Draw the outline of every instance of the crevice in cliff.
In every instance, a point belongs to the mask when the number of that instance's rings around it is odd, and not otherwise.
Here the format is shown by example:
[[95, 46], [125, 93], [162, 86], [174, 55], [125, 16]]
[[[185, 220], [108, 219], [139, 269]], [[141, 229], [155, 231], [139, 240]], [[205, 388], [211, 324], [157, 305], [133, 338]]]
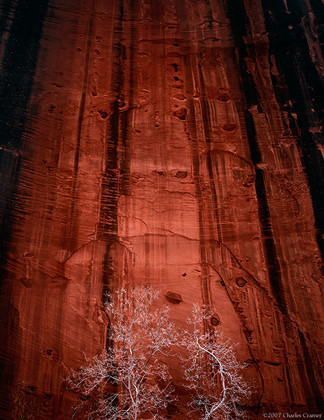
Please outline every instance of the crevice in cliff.
[[[108, 136], [106, 140], [106, 153], [105, 172], [102, 178], [101, 187], [100, 212], [100, 220], [98, 228], [98, 234], [100, 239], [105, 238], [109, 241], [116, 236], [118, 231], [117, 218], [118, 200], [121, 193], [126, 193], [128, 188], [126, 186], [129, 180], [129, 151], [128, 128], [130, 119], [128, 112], [122, 112], [121, 109], [124, 105], [124, 96], [123, 92], [126, 76], [126, 59], [132, 61], [133, 51], [128, 58], [125, 44], [123, 40], [124, 24], [124, 1], [119, 1], [119, 9], [114, 17], [115, 21], [113, 32], [113, 50], [112, 65], [111, 88], [111, 96], [114, 98], [111, 104], [110, 118], [107, 122]], [[133, 87], [130, 93], [129, 105], [132, 109], [133, 103]], [[132, 75], [130, 78], [130, 85], [134, 84]]]
[[[130, 22], [130, 38], [132, 41], [129, 47], [128, 68], [128, 89], [127, 93], [128, 101], [127, 109], [123, 110], [120, 103], [120, 127], [121, 132], [119, 141], [121, 148], [119, 173], [120, 177], [119, 193], [122, 195], [130, 195], [130, 136], [131, 138], [130, 132], [132, 124], [133, 116], [132, 110], [135, 109], [140, 108], [145, 105], [134, 104], [134, 97], [136, 85], [136, 74], [137, 76], [136, 67], [137, 63], [136, 59], [138, 51], [138, 29], [136, 23], [135, 25], [136, 20], [132, 18], [128, 20], [123, 18], [123, 22]], [[130, 16], [133, 17], [136, 13], [136, 3], [134, 0], [130, 0], [129, 9]], [[125, 76], [123, 82], [126, 83]], [[118, 100], [122, 100], [121, 96]]]
[[72, 258], [80, 251], [85, 248], [85, 247], [91, 243], [94, 243], [98, 241], [94, 240], [89, 240], [81, 245], [68, 256], [62, 263], [63, 265], [65, 264]]
[[[113, 98], [110, 109], [110, 117], [107, 122], [108, 138], [104, 140], [106, 141], [105, 164], [105, 170], [101, 182], [99, 222], [97, 232], [97, 238], [106, 242], [106, 247], [103, 260], [102, 277], [102, 302], [106, 301], [113, 291], [115, 286], [114, 282], [115, 278], [113, 253], [112, 250], [117, 240], [118, 226], [117, 221], [118, 213], [119, 185], [118, 150], [118, 144], [120, 133], [120, 104], [123, 103], [122, 90], [124, 83], [125, 73], [126, 48], [123, 42], [123, 38], [124, 26], [123, 22], [125, 10], [124, 9], [124, 0], [121, 0], [115, 4], [114, 17], [112, 57], [111, 65], [112, 69], [110, 86], [111, 96]], [[105, 346], [111, 347], [113, 344], [107, 341]]]
[[199, 239], [195, 238], [191, 238], [185, 235], [180, 234], [164, 228], [159, 228], [157, 229], [162, 230], [170, 233], [171, 235], [162, 234], [156, 233], [151, 232], [145, 233], [141, 235], [127, 236], [127, 238], [135, 238], [142, 237], [155, 236], [162, 237], [171, 236], [175, 236], [183, 238], [189, 241], [192, 241], [199, 242]]
[[[105, 300], [119, 285], [114, 265], [113, 248], [118, 243], [126, 249], [131, 255], [135, 255], [127, 246], [118, 240], [118, 201], [122, 194], [126, 196], [130, 194], [130, 133], [133, 116], [131, 110], [138, 108], [134, 103], [134, 93], [136, 85], [136, 58], [138, 33], [135, 21], [132, 17], [136, 14], [136, 5], [134, 1], [130, 1], [127, 11], [132, 18], [127, 19], [124, 1], [120, 0], [119, 9], [114, 17], [115, 22], [113, 32], [113, 55], [112, 64], [111, 95], [114, 99], [111, 105], [111, 115], [108, 121], [108, 135], [106, 151], [106, 169], [102, 179], [101, 188], [100, 213], [100, 220], [98, 228], [98, 237], [107, 243], [103, 267], [103, 282], [102, 299]], [[126, 21], [130, 26], [130, 35], [132, 42], [127, 50], [124, 38], [124, 34]], [[127, 88], [127, 104], [124, 103]], [[106, 346], [112, 345], [107, 341]]]

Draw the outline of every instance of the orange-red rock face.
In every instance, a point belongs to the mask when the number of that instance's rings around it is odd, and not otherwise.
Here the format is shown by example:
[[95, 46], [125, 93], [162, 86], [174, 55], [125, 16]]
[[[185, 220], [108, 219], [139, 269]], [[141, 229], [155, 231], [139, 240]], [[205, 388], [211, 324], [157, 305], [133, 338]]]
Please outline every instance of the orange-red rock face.
[[[166, 296], [173, 318], [182, 326], [194, 302], [209, 305], [217, 320], [215, 327], [236, 344], [239, 359], [247, 362], [246, 376], [256, 382], [255, 410], [319, 413], [323, 388], [320, 351], [323, 339], [320, 270], [323, 225], [321, 176], [323, 171], [320, 141], [320, 77], [323, 70], [318, 38], [321, 5], [315, 1], [277, 2], [254, 0], [110, 0], [66, 0], [27, 2], [2, 0], [1, 37], [1, 160], [3, 169], [0, 205], [2, 221], [2, 267], [1, 346], [3, 366], [1, 419], [10, 419], [13, 405], [22, 409], [26, 397], [32, 418], [70, 418], [77, 397], [65, 388], [62, 380], [68, 368], [78, 368], [84, 361], [84, 353], [90, 356], [104, 350], [108, 320], [102, 308], [102, 294], [119, 287], [150, 282]], [[173, 369], [175, 383], [181, 386], [181, 379]], [[181, 418], [182, 406], [173, 418]]]

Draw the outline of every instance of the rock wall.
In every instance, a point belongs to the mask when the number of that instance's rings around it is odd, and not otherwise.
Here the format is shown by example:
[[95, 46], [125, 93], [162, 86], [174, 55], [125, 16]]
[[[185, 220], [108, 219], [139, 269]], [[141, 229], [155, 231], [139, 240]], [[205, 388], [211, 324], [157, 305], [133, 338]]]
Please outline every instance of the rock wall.
[[[320, 17], [324, 8], [320, 0], [109, 0], [52, 0], [36, 2], [1, 0], [0, 151], [2, 169], [0, 207], [2, 227], [1, 346], [2, 361], [0, 418], [9, 419], [18, 411], [26, 418], [70, 418], [77, 396], [63, 386], [67, 368], [78, 368], [85, 358], [100, 352], [105, 346], [108, 321], [102, 306], [103, 294], [122, 286], [149, 282], [161, 291], [161, 301], [170, 305], [172, 318], [181, 326], [195, 302], [209, 306], [219, 322], [216, 328], [237, 345], [238, 358], [248, 364], [245, 375], [257, 385], [253, 412], [271, 411], [319, 413], [323, 388], [321, 361], [323, 308], [321, 300], [321, 252], [323, 248], [323, 144], [321, 140], [321, 78], [323, 71]], [[182, 386], [175, 367], [171, 366], [176, 386]], [[183, 406], [172, 418], [186, 418]], [[177, 293], [182, 301], [164, 297]]]

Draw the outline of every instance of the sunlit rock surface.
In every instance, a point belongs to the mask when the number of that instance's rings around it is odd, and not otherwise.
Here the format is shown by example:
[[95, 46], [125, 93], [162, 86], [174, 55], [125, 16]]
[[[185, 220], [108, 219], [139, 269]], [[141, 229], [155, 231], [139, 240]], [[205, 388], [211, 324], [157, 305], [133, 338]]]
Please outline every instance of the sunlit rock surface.
[[[237, 345], [237, 356], [249, 365], [244, 374], [256, 384], [257, 392], [252, 405], [258, 419], [263, 411], [320, 413], [323, 392], [322, 353], [321, 252], [323, 248], [323, 150], [321, 116], [323, 61], [320, 39], [323, 4], [318, 0], [48, 0], [34, 1], [6, 0], [0, 1], [1, 68], [0, 83], [1, 235], [1, 354], [2, 360], [0, 418], [9, 420], [19, 408], [26, 418], [70, 419], [78, 396], [65, 388], [63, 380], [68, 368], [78, 368], [84, 361], [84, 354], [91, 356], [105, 348], [108, 321], [102, 306], [103, 295], [116, 288], [149, 282], [161, 291], [161, 302], [170, 305], [172, 318], [182, 326], [195, 302], [212, 308], [211, 324]], [[173, 409], [172, 418], [187, 418], [182, 404]], [[182, 386], [177, 369], [171, 366], [176, 386]]]

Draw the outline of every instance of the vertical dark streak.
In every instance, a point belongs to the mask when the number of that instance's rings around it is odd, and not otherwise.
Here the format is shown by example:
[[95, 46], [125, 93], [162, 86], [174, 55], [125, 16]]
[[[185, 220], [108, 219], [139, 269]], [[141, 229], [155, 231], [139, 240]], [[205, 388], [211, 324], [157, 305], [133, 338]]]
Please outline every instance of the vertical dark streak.
[[[115, 276], [115, 269], [112, 255], [113, 247], [117, 240], [118, 228], [117, 220], [118, 200], [120, 196], [129, 194], [130, 166], [130, 139], [129, 141], [130, 129], [129, 127], [132, 120], [132, 111], [134, 107], [133, 100], [134, 102], [135, 73], [134, 69], [137, 44], [137, 30], [136, 25], [131, 20], [131, 44], [129, 50], [129, 57], [127, 57], [126, 48], [122, 41], [123, 33], [124, 6], [121, 0], [119, 11], [119, 15], [115, 22], [114, 31], [113, 47], [114, 51], [113, 57], [112, 86], [112, 95], [115, 99], [112, 104], [111, 109], [111, 116], [109, 120], [109, 127], [110, 133], [107, 143], [107, 149], [106, 172], [104, 175], [102, 183], [100, 224], [98, 230], [99, 237], [107, 242], [107, 246], [104, 261], [103, 292], [103, 299], [106, 299], [118, 284], [118, 280]], [[125, 83], [125, 68], [127, 58], [129, 61], [128, 66], [130, 73], [128, 99], [128, 104], [125, 105], [123, 91]], [[135, 13], [136, 7], [135, 3], [131, 0], [130, 5], [130, 12], [132, 16]], [[105, 346], [111, 346], [108, 340]]]
[[[118, 14], [115, 18], [115, 22], [113, 30], [112, 79], [111, 77], [111, 95], [114, 99], [111, 105], [111, 114], [108, 123], [109, 136], [107, 141], [106, 169], [103, 176], [101, 189], [100, 216], [97, 235], [99, 239], [106, 241], [106, 251], [104, 256], [103, 271], [103, 282], [102, 299], [106, 300], [113, 290], [115, 286], [114, 277], [114, 263], [112, 255], [113, 246], [116, 243], [118, 230], [117, 221], [117, 210], [119, 194], [119, 175], [118, 146], [119, 140], [122, 121], [120, 110], [120, 106], [123, 102], [122, 94], [122, 90], [124, 83], [124, 66], [126, 58], [126, 49], [122, 42], [123, 34], [123, 29], [124, 9], [123, 0], [120, 0]], [[107, 341], [106, 345], [110, 345]]]
[[203, 76], [201, 67], [199, 64], [198, 68], [199, 72], [199, 79], [201, 90], [202, 97], [200, 102], [201, 106], [201, 110], [203, 118], [204, 133], [207, 152], [206, 159], [208, 175], [209, 175], [210, 190], [212, 197], [212, 201], [213, 205], [212, 210], [214, 215], [216, 219], [217, 233], [219, 235], [218, 240], [222, 241], [221, 231], [220, 226], [218, 214], [218, 203], [215, 183], [211, 150], [211, 144], [213, 140], [211, 130], [211, 121], [208, 103], [206, 96], [206, 90]]
[[117, 236], [117, 205], [119, 185], [118, 145], [120, 134], [121, 118], [120, 105], [122, 101], [122, 89], [124, 82], [124, 62], [126, 59], [126, 55], [125, 47], [122, 42], [123, 30], [123, 22], [124, 10], [122, 0], [119, 9], [119, 16], [115, 18], [116, 20], [113, 31], [113, 50], [111, 88], [111, 96], [114, 98], [111, 104], [110, 113], [110, 117], [108, 123], [108, 130], [109, 134], [107, 140], [106, 167], [102, 182], [100, 217], [98, 229], [98, 239], [104, 239], [109, 242]]
[[[262, 240], [266, 258], [269, 275], [270, 279], [271, 291], [283, 313], [287, 314], [287, 309], [285, 296], [283, 292], [283, 287], [280, 266], [277, 255], [277, 253], [271, 225], [271, 219], [266, 190], [263, 171], [255, 167], [255, 173], [256, 177], [255, 182], [255, 186], [257, 197], [259, 218], [262, 235]], [[257, 142], [254, 124], [251, 114], [247, 111], [246, 116], [246, 125], [252, 161], [255, 165], [261, 162], [261, 154]]]
[[[272, 292], [277, 302], [283, 313], [287, 312], [281, 272], [276, 246], [271, 224], [271, 219], [263, 170], [255, 168], [256, 177], [255, 186], [257, 197], [259, 218], [262, 234], [262, 241], [267, 264]], [[258, 92], [252, 77], [248, 72], [243, 58], [250, 56], [243, 39], [246, 34], [246, 28], [244, 22], [248, 22], [243, 2], [240, 0], [229, 0], [227, 13], [232, 26], [232, 31], [237, 47], [238, 45], [239, 65], [242, 77], [242, 87], [246, 97], [247, 107], [249, 108], [254, 105], [258, 106], [259, 112], [261, 109]], [[253, 117], [248, 111], [246, 114], [246, 125], [251, 157], [254, 165], [260, 163], [262, 158], [260, 149], [257, 141]]]
[[[120, 177], [119, 193], [122, 195], [128, 195], [130, 187], [130, 141], [129, 137], [130, 133], [132, 118], [132, 112], [135, 107], [134, 102], [134, 91], [136, 84], [136, 74], [135, 67], [136, 63], [135, 59], [137, 51], [138, 34], [137, 27], [133, 20], [130, 21], [130, 35], [131, 43], [129, 47], [129, 63], [128, 65], [130, 73], [129, 78], [128, 108], [121, 116], [121, 134], [120, 138], [121, 146]], [[136, 5], [134, 0], [130, 0], [130, 7], [131, 19], [136, 19], [135, 18]]]
[[[89, 27], [86, 53], [84, 69], [84, 74], [81, 99], [78, 117], [77, 133], [76, 142], [76, 146], [74, 158], [73, 179], [71, 194], [70, 226], [70, 234], [69, 232], [70, 245], [69, 249], [72, 253], [74, 250], [74, 244], [76, 235], [75, 228], [75, 224], [78, 222], [75, 219], [75, 211], [76, 191], [78, 174], [80, 154], [81, 137], [83, 122], [87, 92], [88, 85], [89, 65], [91, 50], [93, 32], [94, 20], [94, 12], [92, 12], [89, 23]], [[93, 11], [93, 4], [92, 9]]]

